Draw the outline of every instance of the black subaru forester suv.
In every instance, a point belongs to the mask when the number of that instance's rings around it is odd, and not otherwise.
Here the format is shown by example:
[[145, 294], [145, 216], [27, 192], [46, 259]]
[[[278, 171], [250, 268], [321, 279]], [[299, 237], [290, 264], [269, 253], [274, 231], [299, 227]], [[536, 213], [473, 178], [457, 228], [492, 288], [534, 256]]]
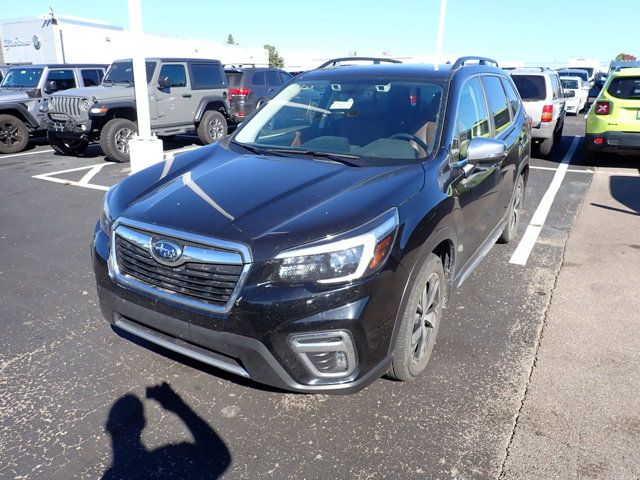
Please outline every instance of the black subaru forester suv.
[[488, 58], [465, 57], [448, 66], [385, 64], [325, 67], [296, 77], [242, 124], [230, 138], [157, 164], [120, 182], [106, 194], [103, 214], [94, 231], [93, 260], [102, 312], [117, 332], [124, 331], [161, 346], [250, 379], [284, 389], [305, 392], [355, 392], [384, 374], [399, 380], [412, 380], [426, 368], [450, 291], [461, 284], [497, 240], [507, 242], [514, 237], [527, 178], [530, 149], [530, 124], [511, 78]]

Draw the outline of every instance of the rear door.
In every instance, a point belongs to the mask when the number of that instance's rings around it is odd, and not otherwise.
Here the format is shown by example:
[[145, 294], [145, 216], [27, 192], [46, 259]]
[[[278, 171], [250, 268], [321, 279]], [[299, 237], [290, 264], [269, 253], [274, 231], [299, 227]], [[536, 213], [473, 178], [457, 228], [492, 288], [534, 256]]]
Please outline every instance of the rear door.
[[[478, 165], [469, 176], [458, 178], [451, 186], [451, 193], [457, 197], [459, 208], [457, 217], [458, 231], [462, 234], [458, 242], [463, 245], [460, 254], [463, 264], [474, 258], [474, 254], [494, 229], [498, 212], [498, 202], [501, 174], [500, 168], [493, 165]], [[467, 150], [469, 143], [473, 138], [482, 137], [489, 138], [492, 134], [492, 126], [480, 77], [473, 77], [463, 83], [460, 93], [456, 115], [456, 133], [453, 141], [452, 162], [464, 161], [467, 157]]]
[[612, 100], [612, 105], [609, 123], [614, 125], [611, 130], [634, 132], [640, 132], [640, 76], [621, 76], [612, 79], [607, 88], [606, 97], [602, 96], [601, 100]]

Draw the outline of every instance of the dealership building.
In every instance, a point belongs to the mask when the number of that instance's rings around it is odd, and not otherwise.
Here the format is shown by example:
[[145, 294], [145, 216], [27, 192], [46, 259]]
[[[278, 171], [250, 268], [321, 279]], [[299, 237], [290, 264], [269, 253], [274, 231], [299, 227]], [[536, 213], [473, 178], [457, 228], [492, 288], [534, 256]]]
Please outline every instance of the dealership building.
[[[0, 21], [0, 64], [75, 63], [99, 63], [110, 64], [113, 60], [131, 57], [129, 32], [123, 28], [95, 20], [64, 16], [55, 16], [51, 14], [34, 17]], [[143, 54], [148, 57], [183, 57], [216, 59], [228, 64], [249, 64], [264, 65], [268, 64], [268, 52], [263, 48], [248, 48], [205, 40], [150, 34], [144, 34]]]

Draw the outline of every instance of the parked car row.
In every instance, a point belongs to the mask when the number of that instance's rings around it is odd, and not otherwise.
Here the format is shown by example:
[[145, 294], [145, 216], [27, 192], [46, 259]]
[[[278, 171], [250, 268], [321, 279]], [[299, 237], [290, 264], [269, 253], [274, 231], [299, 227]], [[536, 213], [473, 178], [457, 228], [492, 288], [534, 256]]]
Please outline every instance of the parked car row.
[[[78, 155], [83, 153], [91, 142], [98, 142], [107, 158], [123, 163], [129, 160], [128, 140], [137, 132], [137, 115], [135, 101], [132, 62], [128, 60], [117, 60], [108, 68], [104, 65], [33, 65], [8, 68], [0, 86], [0, 153], [15, 153], [25, 149], [31, 136], [46, 135], [54, 151], [68, 155]], [[148, 58], [146, 62], [152, 132], [166, 139], [178, 134], [195, 132], [202, 143], [207, 144], [227, 136], [229, 123], [239, 123], [292, 77], [280, 69], [248, 67], [225, 69], [218, 60], [175, 58]]]

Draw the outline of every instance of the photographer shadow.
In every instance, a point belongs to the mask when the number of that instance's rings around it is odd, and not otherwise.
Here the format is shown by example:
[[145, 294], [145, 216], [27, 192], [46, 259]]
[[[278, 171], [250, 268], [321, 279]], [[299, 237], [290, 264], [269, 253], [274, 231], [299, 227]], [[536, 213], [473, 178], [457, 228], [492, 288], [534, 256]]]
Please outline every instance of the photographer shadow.
[[231, 464], [231, 455], [224, 442], [209, 425], [196, 414], [166, 382], [160, 385], [147, 388], [146, 397], [155, 400], [166, 410], [172, 412], [182, 420], [191, 433], [194, 442], [172, 443], [149, 451], [142, 443], [141, 436], [146, 424], [143, 403], [136, 395], [127, 394], [118, 399], [111, 408], [105, 428], [111, 437], [113, 453], [113, 463], [102, 476], [103, 480], [156, 478], [187, 479], [214, 479], [220, 477]]

